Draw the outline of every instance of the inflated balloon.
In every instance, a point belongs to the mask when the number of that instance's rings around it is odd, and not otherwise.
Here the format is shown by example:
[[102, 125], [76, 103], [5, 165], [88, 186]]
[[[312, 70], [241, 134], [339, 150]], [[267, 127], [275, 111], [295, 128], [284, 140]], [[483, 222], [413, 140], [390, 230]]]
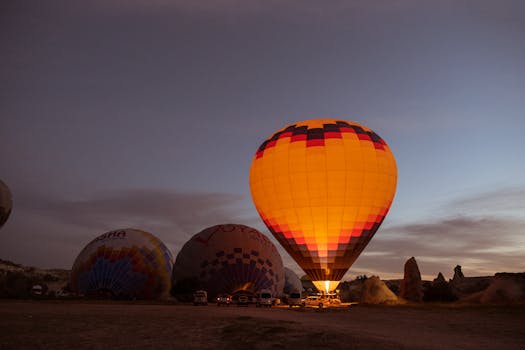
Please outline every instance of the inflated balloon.
[[154, 299], [168, 294], [171, 283], [171, 278], [173, 258], [167, 247], [156, 237], [150, 233], [134, 229], [124, 229], [105, 233], [91, 241], [81, 252], [76, 259], [72, 268], [71, 277], [71, 288], [77, 293], [87, 295], [108, 295], [116, 297], [147, 299]]
[[329, 119], [303, 121], [283, 128], [262, 143], [255, 155], [250, 169], [250, 184], [253, 201], [261, 217], [269, 229], [286, 250], [305, 271], [319, 290], [332, 291], [366, 246], [385, 218], [394, 197], [397, 178], [397, 171], [394, 157], [389, 147], [375, 132], [355, 122]]
[[0, 180], [0, 228], [4, 225], [8, 218], [11, 212], [12, 208], [12, 199], [10, 191], [6, 184]]
[[284, 269], [285, 273], [285, 282], [283, 290], [283, 293], [288, 294], [292, 293], [293, 292], [300, 292], [303, 290], [302, 283], [299, 277], [295, 272], [290, 269], [285, 267]]
[[281, 294], [284, 284], [284, 270], [281, 257], [273, 243], [264, 235], [255, 229], [244, 225], [230, 224], [211, 226], [193, 236], [183, 247], [177, 256], [174, 267], [173, 278], [173, 285], [176, 290], [187, 281], [196, 281], [194, 288], [204, 288], [212, 296], [222, 293], [253, 293], [265, 289], [269, 290], [276, 296]]

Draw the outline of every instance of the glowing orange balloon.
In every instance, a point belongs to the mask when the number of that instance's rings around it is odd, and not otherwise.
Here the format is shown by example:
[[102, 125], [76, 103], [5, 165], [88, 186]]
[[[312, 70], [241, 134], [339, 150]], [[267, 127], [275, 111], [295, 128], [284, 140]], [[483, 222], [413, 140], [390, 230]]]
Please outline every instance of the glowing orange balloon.
[[395, 193], [397, 174], [395, 159], [388, 145], [373, 131], [357, 123], [332, 119], [303, 121], [283, 128], [266, 140], [258, 149], [252, 163], [250, 173], [250, 184], [253, 201], [261, 217], [274, 236], [308, 275], [319, 290], [333, 291], [378, 229], [387, 214]]

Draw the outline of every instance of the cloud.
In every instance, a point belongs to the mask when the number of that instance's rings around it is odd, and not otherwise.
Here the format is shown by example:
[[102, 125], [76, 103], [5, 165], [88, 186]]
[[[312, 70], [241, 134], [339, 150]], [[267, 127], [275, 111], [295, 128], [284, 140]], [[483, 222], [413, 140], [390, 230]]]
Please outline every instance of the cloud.
[[[16, 209], [6, 226], [2, 230], [2, 244], [0, 248], [0, 256], [18, 262], [45, 267], [69, 267], [82, 247], [95, 236], [116, 228], [133, 227], [152, 232], [165, 242], [176, 255], [184, 243], [194, 234], [209, 226], [221, 223], [239, 223], [255, 227], [271, 238], [278, 248], [285, 264], [302, 276], [302, 272], [266, 229], [244, 197], [240, 195], [224, 193], [194, 193], [157, 189], [135, 189], [95, 194], [86, 198], [57, 198], [40, 195], [18, 193]], [[466, 276], [489, 275], [503, 271], [513, 272], [525, 270], [523, 260], [525, 219], [521, 216], [510, 216], [497, 213], [490, 215], [486, 214], [485, 206], [498, 209], [500, 202], [511, 208], [520, 205], [524, 191], [519, 188], [506, 188], [455, 199], [448, 204], [449, 210], [441, 217], [382, 227], [346, 276], [348, 278], [363, 274], [375, 274], [385, 278], [402, 278], [404, 262], [412, 256], [416, 256], [422, 276], [427, 279], [433, 279], [439, 271], [451, 278], [454, 265], [462, 265]]]
[[57, 198], [31, 193], [18, 193], [16, 207], [10, 220], [2, 231], [3, 240], [0, 249], [0, 255], [22, 263], [49, 266], [69, 266], [80, 249], [94, 237], [110, 230], [128, 227], [142, 229], [153, 233], [166, 243], [175, 254], [191, 236], [209, 226], [224, 223], [243, 223], [248, 224], [256, 219], [243, 206], [243, 196], [225, 193], [191, 193], [157, 189], [153, 190], [140, 190], [136, 189], [97, 194], [88, 198], [74, 199]]
[[89, 198], [79, 199], [63, 199], [32, 195], [20, 198], [21, 210], [26, 210], [35, 214], [45, 216], [52, 220], [68, 225], [92, 229], [93, 231], [126, 227], [169, 229], [178, 235], [192, 235], [208, 225], [238, 220], [244, 213], [235, 206], [244, 198], [239, 195], [220, 193], [188, 193], [165, 190], [136, 190], [118, 191], [96, 195]]
[[456, 210], [481, 213], [502, 213], [516, 215], [523, 215], [525, 208], [525, 188], [517, 186], [515, 187], [509, 187], [494, 189], [494, 190], [460, 198], [452, 202], [451, 206]]
[[226, 223], [244, 224], [258, 229], [273, 241], [280, 253], [286, 266], [293, 268], [301, 274], [300, 269], [273, 237], [242, 195], [227, 193], [195, 193], [158, 189], [131, 189], [94, 194], [86, 198], [62, 198], [38, 194], [33, 192], [17, 193], [16, 209], [1, 233], [0, 257], [20, 263], [42, 267], [52, 267], [69, 268], [84, 245], [102, 233], [119, 228], [137, 228], [153, 233], [165, 243], [176, 257], [185, 242], [195, 234], [210, 226]]
[[[523, 206], [525, 199], [525, 190], [520, 187], [512, 188], [510, 187], [467, 196], [453, 200], [444, 209], [445, 214], [438, 218], [415, 221], [410, 223], [381, 228], [352, 269], [351, 275], [378, 273], [382, 276], [402, 277], [404, 261], [414, 255], [419, 263], [421, 273], [428, 278], [433, 278], [440, 272], [451, 274], [455, 265], [462, 265], [467, 275], [491, 275], [497, 272], [515, 272], [525, 270], [522, 257], [525, 245]], [[509, 215], [509, 213], [518, 214], [521, 209], [521, 215]]]

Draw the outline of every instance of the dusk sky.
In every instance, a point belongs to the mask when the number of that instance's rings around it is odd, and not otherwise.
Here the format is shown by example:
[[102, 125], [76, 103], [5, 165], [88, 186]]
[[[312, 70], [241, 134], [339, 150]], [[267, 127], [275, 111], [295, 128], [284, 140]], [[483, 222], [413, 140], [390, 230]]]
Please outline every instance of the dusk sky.
[[[397, 160], [399, 185], [389, 215], [346, 277], [377, 274], [383, 278], [402, 278], [404, 261], [414, 255], [424, 278], [432, 279], [441, 271], [449, 279], [458, 263], [466, 276], [525, 271], [525, 15], [525, 0], [447, 0], [439, 1], [407, 0], [348, 1], [274, 0], [142, 0], [44, 1], [5, 0], [0, 3], [0, 178], [12, 189], [14, 205], [12, 215], [0, 232], [0, 258], [38, 267], [70, 268], [81, 249], [93, 238], [109, 230], [132, 227], [149, 231], [164, 241], [176, 256], [183, 244], [196, 233], [214, 224], [237, 223], [252, 226], [271, 236], [257, 214], [250, 195], [248, 178], [250, 165], [257, 148], [271, 134], [289, 123], [314, 118], [333, 118], [356, 121], [374, 130], [389, 144]], [[272, 237], [282, 254], [284, 263], [302, 275], [299, 268]]]

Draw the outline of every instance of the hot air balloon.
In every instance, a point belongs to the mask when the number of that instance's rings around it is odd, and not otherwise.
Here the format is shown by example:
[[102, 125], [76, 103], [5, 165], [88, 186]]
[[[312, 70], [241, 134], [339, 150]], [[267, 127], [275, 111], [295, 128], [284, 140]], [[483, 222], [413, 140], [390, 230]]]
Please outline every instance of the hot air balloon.
[[11, 212], [12, 206], [12, 199], [10, 191], [6, 184], [0, 180], [0, 228], [4, 225], [8, 218]]
[[283, 290], [283, 293], [288, 294], [292, 293], [293, 292], [300, 292], [303, 290], [302, 283], [299, 277], [295, 272], [290, 269], [285, 267], [284, 269], [285, 275], [285, 282]]
[[146, 299], [155, 299], [168, 294], [171, 283], [172, 264], [173, 258], [167, 247], [156, 237], [150, 233], [135, 229], [123, 229], [105, 233], [97, 237], [86, 246], [77, 257], [72, 268], [71, 277], [71, 287], [74, 292], [86, 295], [103, 295], [115, 297]]
[[207, 228], [193, 236], [182, 248], [175, 261], [172, 282], [176, 292], [181, 285], [186, 285], [188, 281], [195, 281], [194, 288], [201, 288], [207, 290], [212, 297], [222, 293], [234, 294], [243, 293], [255, 293], [264, 289], [270, 290], [273, 295], [281, 295], [284, 284], [284, 270], [281, 257], [273, 243], [264, 235], [255, 229], [244, 225], [232, 224], [223, 224]]
[[302, 121], [285, 127], [268, 138], [257, 150], [250, 169], [250, 185], [252, 197], [257, 210], [270, 231], [309, 277], [320, 291], [333, 291], [378, 229], [387, 214], [395, 194], [397, 171], [394, 157], [389, 147], [375, 132], [355, 122], [331, 119]]

